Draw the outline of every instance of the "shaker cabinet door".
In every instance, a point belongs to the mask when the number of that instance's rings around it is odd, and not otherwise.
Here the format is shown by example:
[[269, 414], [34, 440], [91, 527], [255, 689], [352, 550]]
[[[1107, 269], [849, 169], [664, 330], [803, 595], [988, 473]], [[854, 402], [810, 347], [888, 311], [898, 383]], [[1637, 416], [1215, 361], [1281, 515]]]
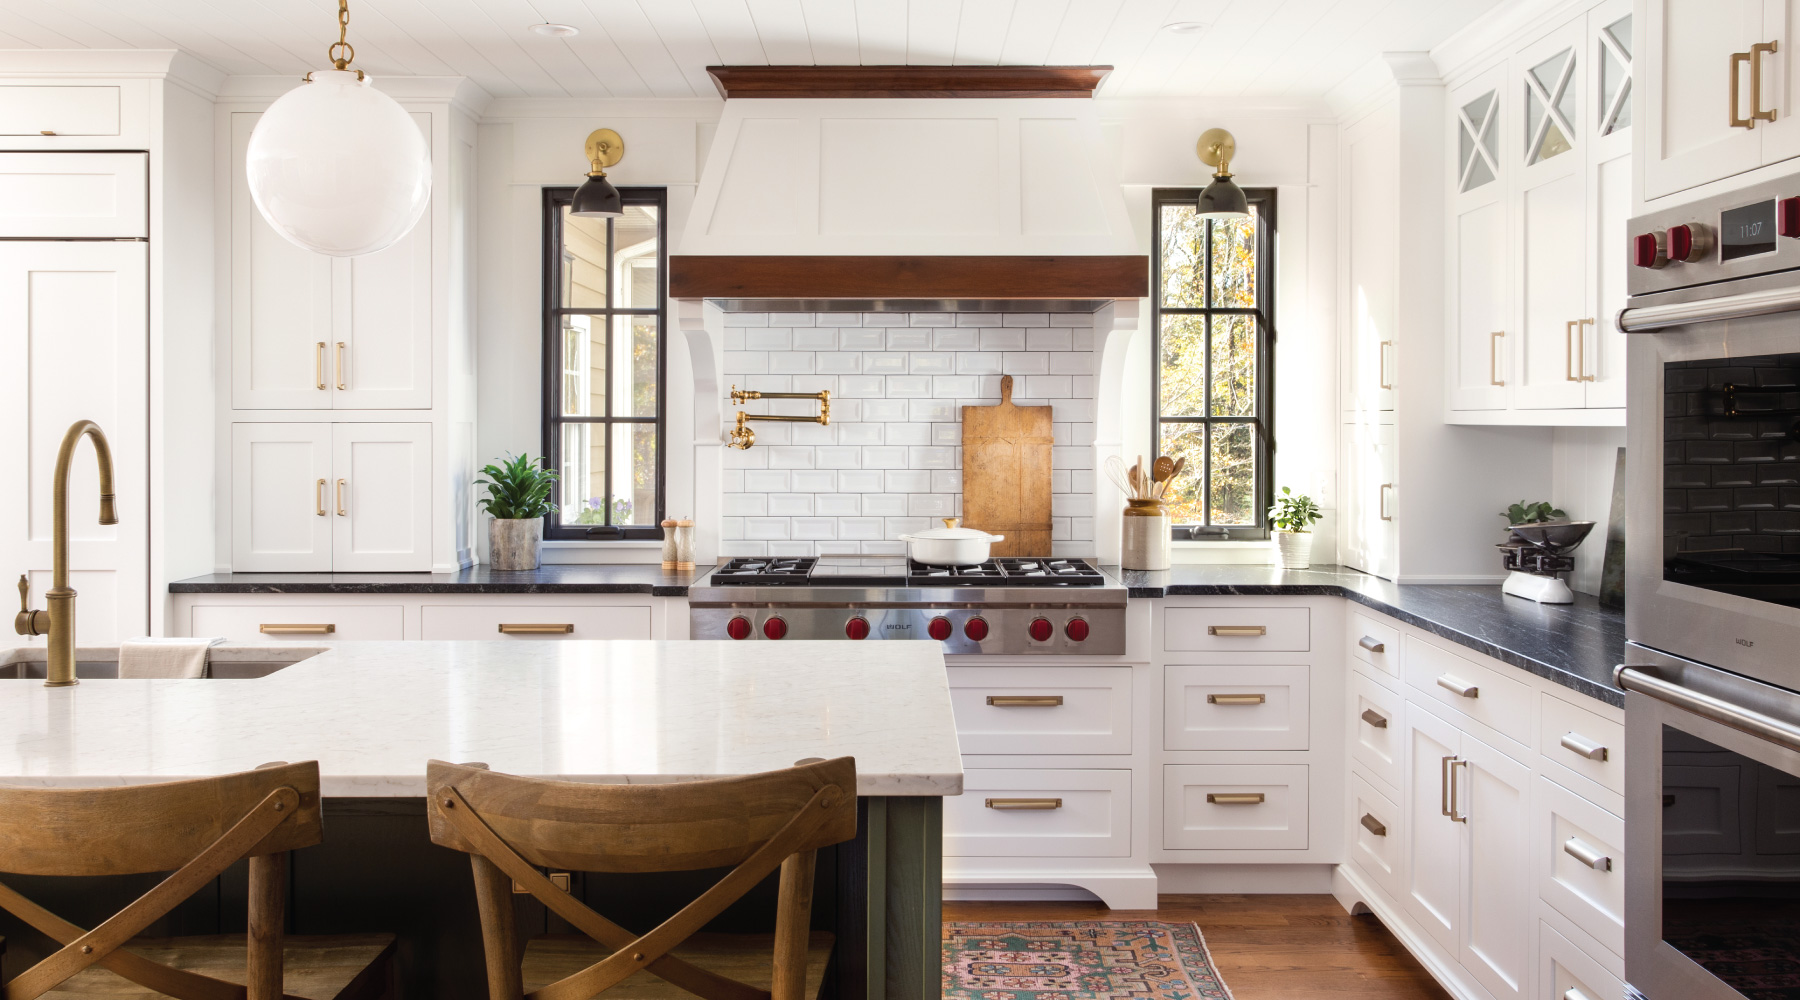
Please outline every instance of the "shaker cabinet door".
[[1416, 922], [1448, 952], [1455, 953], [1460, 947], [1463, 825], [1451, 816], [1449, 792], [1449, 767], [1459, 754], [1462, 736], [1454, 727], [1414, 703], [1405, 708], [1407, 777], [1405, 801], [1407, 831], [1404, 904]]
[[331, 425], [327, 423], [238, 423], [232, 425], [231, 495], [232, 569], [241, 572], [326, 571], [332, 570], [333, 503]]
[[1451, 264], [1449, 294], [1451, 333], [1449, 404], [1451, 410], [1505, 409], [1507, 376], [1506, 349], [1517, 335], [1506, 293], [1511, 277], [1508, 254], [1507, 213], [1512, 143], [1505, 142], [1510, 106], [1503, 98], [1506, 74], [1502, 66], [1471, 79], [1449, 95], [1455, 158], [1448, 240]]
[[[1755, 111], [1747, 61], [1752, 44], [1772, 40], [1763, 36], [1764, 0], [1647, 0], [1637, 6], [1644, 20], [1642, 30], [1644, 115], [1641, 170], [1643, 198], [1653, 199], [1751, 169], [1762, 164], [1763, 122], [1754, 130], [1731, 122], [1744, 121]], [[1779, 85], [1768, 75], [1791, 58], [1784, 40], [1779, 53], [1764, 56], [1764, 94]], [[1783, 106], [1776, 123], [1792, 111]]]
[[407, 423], [340, 423], [332, 426], [332, 569], [339, 572], [383, 572], [422, 571], [430, 569], [431, 469], [431, 425]]
[[[384, 409], [430, 407], [432, 308], [432, 222], [430, 206], [411, 231], [384, 250], [336, 262], [335, 283], [337, 330], [331, 343], [333, 357], [332, 404], [336, 409]], [[430, 144], [430, 115], [416, 112], [412, 116]]]
[[1521, 874], [1531, 871], [1529, 789], [1530, 769], [1466, 733], [1462, 737], [1460, 759], [1452, 783], [1458, 815], [1465, 817], [1464, 832], [1463, 920], [1461, 963], [1498, 1000], [1523, 1000], [1531, 994], [1531, 903], [1537, 888], [1533, 880]]

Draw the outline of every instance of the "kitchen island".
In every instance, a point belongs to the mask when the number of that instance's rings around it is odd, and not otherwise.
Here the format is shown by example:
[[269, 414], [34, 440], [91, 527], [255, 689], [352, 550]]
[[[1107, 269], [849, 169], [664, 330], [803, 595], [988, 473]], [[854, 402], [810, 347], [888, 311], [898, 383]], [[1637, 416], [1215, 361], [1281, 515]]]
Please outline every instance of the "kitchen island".
[[[290, 927], [295, 934], [390, 930], [399, 934], [409, 996], [481, 996], [479, 935], [466, 857], [429, 845], [422, 811], [427, 759], [485, 763], [499, 772], [582, 781], [654, 782], [736, 775], [787, 767], [804, 758], [856, 757], [862, 806], [858, 840], [821, 857], [816, 925], [836, 929], [840, 942], [831, 977], [841, 997], [917, 997], [937, 992], [941, 797], [961, 792], [962, 770], [941, 653], [931, 644], [891, 643], [856, 648], [853, 663], [834, 642], [795, 648], [714, 642], [410, 642], [319, 644], [316, 654], [259, 679], [93, 680], [52, 690], [27, 679], [0, 682], [0, 783], [61, 786], [149, 782], [243, 771], [269, 761], [319, 761], [325, 805], [326, 843], [295, 855]], [[711, 882], [703, 872], [689, 882], [661, 877], [578, 876], [572, 890], [629, 926], [661, 919]], [[34, 879], [10, 878], [9, 883], [77, 922], [121, 905], [144, 883], [73, 889]], [[174, 915], [166, 933], [219, 932], [241, 928], [242, 871]], [[0, 924], [9, 944], [7, 968], [33, 961], [30, 932]], [[720, 919], [734, 926], [754, 926], [761, 917], [753, 898]], [[525, 927], [561, 929], [534, 904], [523, 902]], [[271, 658], [292, 658], [295, 645], [268, 646]]]

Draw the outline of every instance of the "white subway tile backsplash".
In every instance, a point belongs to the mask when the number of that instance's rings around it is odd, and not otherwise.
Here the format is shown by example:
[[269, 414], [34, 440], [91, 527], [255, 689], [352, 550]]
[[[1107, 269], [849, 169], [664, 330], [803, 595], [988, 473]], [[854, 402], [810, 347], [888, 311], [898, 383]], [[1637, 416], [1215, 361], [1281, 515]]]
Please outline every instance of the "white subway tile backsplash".
[[754, 351], [787, 351], [792, 349], [792, 331], [787, 328], [747, 329], [744, 334], [746, 349]]
[[813, 514], [814, 498], [809, 494], [778, 493], [768, 495], [768, 507], [767, 514], [773, 516], [808, 516]]
[[978, 332], [972, 329], [962, 328], [934, 330], [932, 347], [936, 351], [973, 351], [977, 349], [979, 342]]
[[[725, 451], [720, 553], [727, 555], [902, 554], [898, 535], [931, 527], [962, 510], [961, 406], [998, 404], [1001, 373], [1014, 376], [1016, 405], [1049, 405], [1053, 410], [1052, 489], [1054, 552], [1067, 555], [1093, 555], [1094, 336], [1091, 314], [936, 313], [784, 314], [731, 313], [725, 316], [725, 370], [729, 383], [764, 392], [832, 392], [832, 423], [758, 424], [755, 448]], [[766, 400], [745, 406], [753, 414], [811, 416], [818, 406], [810, 400]]]
[[880, 350], [886, 345], [884, 331], [877, 329], [839, 329], [838, 350], [845, 351]]
[[862, 514], [874, 516], [904, 516], [907, 512], [908, 498], [911, 494], [897, 493], [870, 493], [862, 496]]
[[907, 446], [928, 444], [931, 424], [907, 422], [886, 425], [885, 443], [889, 445], [898, 445]]

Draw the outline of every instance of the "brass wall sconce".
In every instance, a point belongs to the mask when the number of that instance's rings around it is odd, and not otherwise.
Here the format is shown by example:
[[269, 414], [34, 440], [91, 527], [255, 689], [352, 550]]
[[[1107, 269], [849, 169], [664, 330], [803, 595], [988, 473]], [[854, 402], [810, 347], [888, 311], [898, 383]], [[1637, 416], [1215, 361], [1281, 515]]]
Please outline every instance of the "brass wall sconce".
[[1222, 128], [1212, 128], [1202, 133], [1197, 143], [1196, 152], [1201, 162], [1215, 169], [1213, 181], [1202, 192], [1197, 201], [1197, 212], [1201, 218], [1224, 221], [1248, 217], [1249, 211], [1246, 195], [1232, 180], [1230, 161], [1236, 154], [1236, 143], [1231, 133]]
[[746, 401], [764, 399], [802, 399], [817, 400], [820, 404], [820, 411], [815, 415], [750, 415], [740, 409], [737, 413], [735, 426], [730, 435], [728, 446], [740, 450], [748, 450], [755, 442], [755, 432], [748, 426], [747, 421], [766, 421], [829, 424], [830, 410], [830, 390], [813, 393], [777, 392], [761, 392], [749, 390], [739, 390], [734, 384], [729, 398], [740, 407]]
[[585, 152], [591, 168], [587, 178], [571, 197], [570, 216], [588, 218], [616, 218], [624, 216], [621, 195], [606, 178], [604, 167], [613, 166], [622, 160], [624, 153], [624, 142], [617, 132], [608, 128], [602, 128], [590, 133], [585, 143]]

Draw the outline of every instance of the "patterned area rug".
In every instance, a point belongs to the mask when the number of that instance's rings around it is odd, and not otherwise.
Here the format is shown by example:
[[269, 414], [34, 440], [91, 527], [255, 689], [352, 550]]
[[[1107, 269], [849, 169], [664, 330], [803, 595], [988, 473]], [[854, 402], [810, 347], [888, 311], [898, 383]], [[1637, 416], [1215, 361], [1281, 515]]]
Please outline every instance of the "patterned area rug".
[[949, 1000], [1230, 1000], [1230, 993], [1212, 963], [1199, 929], [1192, 923], [1126, 920], [1122, 921], [945, 922], [943, 997]]

